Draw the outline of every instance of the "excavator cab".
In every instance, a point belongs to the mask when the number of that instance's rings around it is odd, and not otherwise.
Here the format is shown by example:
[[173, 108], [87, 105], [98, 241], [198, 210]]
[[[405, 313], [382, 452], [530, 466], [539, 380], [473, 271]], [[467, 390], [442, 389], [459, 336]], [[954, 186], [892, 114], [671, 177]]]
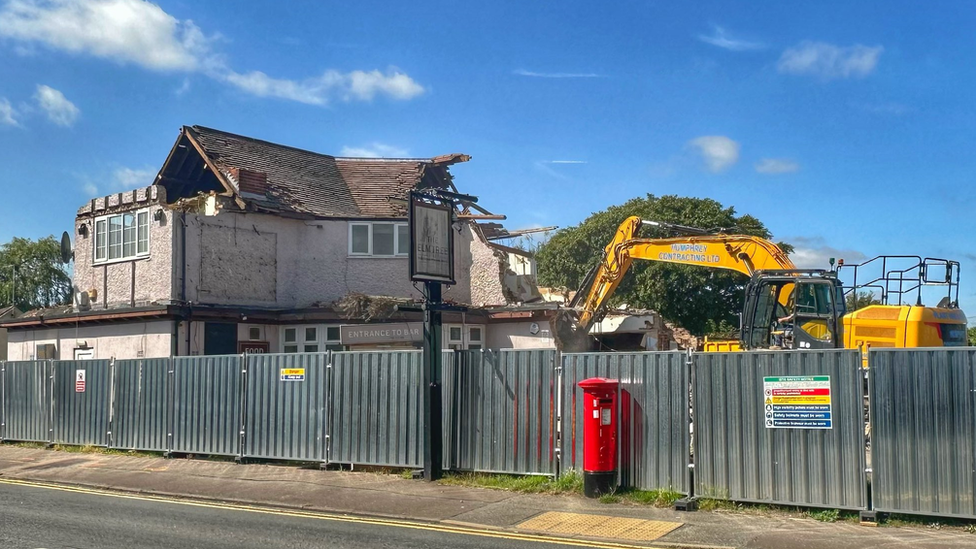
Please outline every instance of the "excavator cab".
[[742, 314], [741, 339], [742, 346], [747, 349], [812, 349], [839, 348], [843, 346], [843, 324], [840, 320], [846, 312], [842, 287], [834, 274], [826, 271], [790, 270], [765, 270], [754, 272], [746, 288], [746, 296]]

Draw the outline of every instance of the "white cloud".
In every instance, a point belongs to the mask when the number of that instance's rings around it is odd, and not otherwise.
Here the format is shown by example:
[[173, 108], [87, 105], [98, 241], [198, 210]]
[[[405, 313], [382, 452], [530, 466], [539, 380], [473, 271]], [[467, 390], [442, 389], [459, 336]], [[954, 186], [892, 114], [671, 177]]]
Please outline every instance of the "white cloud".
[[764, 158], [754, 165], [756, 172], [766, 174], [775, 174], [792, 173], [797, 171], [801, 168], [796, 162], [786, 159]]
[[346, 146], [341, 149], [340, 156], [345, 157], [384, 158], [402, 158], [409, 157], [409, 152], [405, 149], [377, 142], [364, 147], [352, 147]]
[[9, 0], [0, 11], [0, 36], [24, 42], [42, 44], [54, 49], [80, 54], [87, 54], [124, 63], [131, 62], [153, 70], [197, 70], [203, 62], [202, 55], [206, 55], [209, 41], [191, 20], [181, 21], [168, 14], [155, 4], [142, 0]]
[[17, 114], [15, 110], [6, 98], [0, 98], [0, 125], [19, 126], [19, 124], [15, 117]]
[[827, 80], [840, 78], [863, 77], [874, 71], [884, 48], [880, 46], [869, 47], [859, 44], [847, 47], [836, 46], [828, 43], [805, 41], [792, 48], [785, 50], [779, 60], [777, 67], [780, 72], [797, 75], [807, 75], [816, 76]]
[[191, 81], [187, 76], [183, 81], [180, 87], [175, 90], [174, 95], [181, 96], [188, 92], [191, 88]]
[[88, 196], [94, 198], [99, 196], [99, 189], [93, 182], [87, 181], [82, 184], [82, 191]]
[[140, 169], [134, 169], [126, 167], [121, 167], [114, 170], [112, 174], [112, 182], [115, 187], [121, 190], [129, 190], [137, 188], [150, 186], [153, 182], [158, 170], [149, 167], [145, 167]]
[[884, 103], [868, 103], [859, 105], [862, 109], [870, 113], [882, 115], [887, 115], [900, 116], [909, 112], [912, 110], [909, 106], [895, 102], [888, 102]]
[[548, 161], [552, 164], [585, 164], [589, 163], [587, 161], [577, 160], [550, 160], [552, 161]]
[[730, 37], [722, 27], [716, 25], [713, 28], [713, 33], [710, 35], [701, 34], [697, 36], [700, 41], [728, 50], [737, 52], [764, 49], [765, 45], [761, 43], [747, 41]]
[[377, 95], [384, 95], [396, 99], [406, 100], [421, 94], [425, 91], [423, 87], [407, 75], [391, 67], [385, 74], [377, 70], [369, 72], [357, 71], [346, 73], [331, 70], [324, 72], [321, 76], [300, 81], [274, 78], [260, 71], [253, 71], [244, 75], [230, 70], [222, 78], [242, 90], [260, 97], [272, 97], [291, 100], [312, 105], [323, 105], [329, 103], [331, 99], [370, 101]]
[[[333, 100], [368, 101], [380, 96], [407, 100], [421, 95], [426, 89], [405, 73], [397, 69], [343, 72], [329, 70], [316, 77], [295, 80], [275, 78], [260, 71], [234, 71], [213, 48], [216, 37], [207, 35], [190, 20], [177, 19], [155, 4], [145, 0], [7, 0], [0, 9], [0, 37], [16, 41], [15, 48], [32, 48], [36, 45], [77, 54], [89, 55], [122, 63], [132, 63], [151, 70], [162, 71], [198, 72], [259, 97], [273, 97], [322, 106]], [[184, 80], [183, 92], [188, 87]]]
[[570, 179], [567, 176], [554, 169], [551, 165], [553, 163], [546, 161], [538, 161], [533, 164], [540, 171], [551, 177], [562, 180]]
[[824, 269], [829, 268], [829, 258], [844, 259], [846, 263], [861, 263], [868, 257], [861, 252], [851, 249], [841, 249], [827, 245], [823, 237], [795, 237], [784, 240], [794, 246], [794, 252], [789, 256], [798, 268], [815, 268]]
[[705, 163], [708, 170], [714, 173], [721, 172], [729, 168], [738, 161], [740, 146], [737, 142], [725, 136], [702, 136], [690, 141], [689, 144], [697, 149]]
[[522, 69], [513, 70], [513, 74], [520, 76], [543, 78], [602, 78], [602, 75], [594, 73], [560, 73], [558, 72], [554, 73], [538, 72]]
[[48, 118], [54, 123], [62, 126], [69, 127], [73, 125], [80, 115], [80, 110], [59, 91], [48, 86], [39, 84], [35, 93], [34, 98], [40, 108], [46, 113]]

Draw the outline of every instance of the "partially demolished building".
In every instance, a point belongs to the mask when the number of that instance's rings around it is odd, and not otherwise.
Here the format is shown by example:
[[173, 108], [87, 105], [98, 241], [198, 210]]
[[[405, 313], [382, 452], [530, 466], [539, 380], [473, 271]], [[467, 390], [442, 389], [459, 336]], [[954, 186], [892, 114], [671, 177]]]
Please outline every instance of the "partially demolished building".
[[[449, 167], [470, 160], [469, 155], [455, 154], [426, 159], [339, 158], [199, 126], [184, 126], [154, 181], [141, 188], [92, 200], [79, 210], [75, 222], [74, 307], [29, 312], [7, 323], [10, 359], [57, 358], [125, 358], [233, 354], [243, 352], [316, 352], [328, 349], [418, 347], [420, 314], [400, 310], [396, 305], [420, 300], [420, 293], [409, 280], [407, 253], [408, 241], [405, 197], [411, 189], [440, 188], [457, 192]], [[530, 255], [487, 238], [508, 234], [494, 220], [505, 219], [472, 203], [458, 208], [454, 235], [457, 284], [445, 289], [444, 299], [469, 306], [468, 312], [445, 315], [444, 348], [553, 347], [547, 319], [554, 305], [524, 305], [540, 301]]]

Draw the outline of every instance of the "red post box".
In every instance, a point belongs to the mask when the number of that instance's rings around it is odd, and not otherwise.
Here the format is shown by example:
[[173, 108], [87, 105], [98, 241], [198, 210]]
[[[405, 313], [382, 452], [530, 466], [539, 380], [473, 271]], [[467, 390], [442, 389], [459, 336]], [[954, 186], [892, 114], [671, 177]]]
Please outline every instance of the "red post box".
[[604, 378], [590, 378], [577, 383], [583, 391], [584, 406], [583, 429], [583, 466], [584, 494], [588, 497], [598, 497], [602, 494], [610, 493], [616, 488], [617, 442], [617, 403], [618, 381]]

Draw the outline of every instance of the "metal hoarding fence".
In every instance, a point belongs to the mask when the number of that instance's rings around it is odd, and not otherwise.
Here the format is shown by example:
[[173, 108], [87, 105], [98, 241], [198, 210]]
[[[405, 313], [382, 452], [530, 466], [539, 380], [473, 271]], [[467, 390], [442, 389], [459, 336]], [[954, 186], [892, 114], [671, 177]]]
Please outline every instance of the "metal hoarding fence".
[[237, 456], [241, 454], [243, 428], [242, 405], [244, 364], [241, 355], [178, 357], [173, 359], [173, 399], [171, 452], [179, 453]]
[[247, 354], [244, 413], [244, 438], [243, 457], [326, 462], [329, 437], [329, 382], [330, 374], [329, 353], [313, 354]]
[[7, 362], [3, 363], [3, 440], [26, 442], [51, 442], [53, 391], [53, 362], [48, 360], [35, 361]]
[[332, 352], [333, 383], [329, 400], [332, 405], [329, 461], [333, 463], [402, 467], [420, 467], [423, 462], [422, 356], [420, 351], [379, 351], [375, 352]]
[[53, 435], [52, 442], [57, 444], [107, 446], [110, 444], [111, 417], [112, 365], [110, 360], [79, 360], [75, 361], [53, 361], [54, 384], [53, 421]]
[[555, 433], [557, 388], [555, 370], [556, 352], [552, 350], [474, 350], [457, 352], [454, 366], [452, 448], [454, 456], [452, 466], [459, 470], [520, 474], [555, 474]]
[[689, 410], [690, 375], [686, 354], [678, 352], [643, 352], [639, 353], [592, 353], [566, 354], [562, 356], [563, 398], [561, 471], [583, 470], [583, 410], [582, 391], [577, 385], [581, 380], [593, 377], [603, 377], [619, 380], [619, 395], [620, 417], [618, 437], [620, 486], [644, 489], [668, 489], [684, 494], [691, 494], [691, 482], [688, 465], [691, 441]]
[[773, 351], [694, 354], [693, 370], [695, 495], [703, 497], [765, 503], [859, 510], [867, 509], [863, 414], [863, 376], [859, 350], [826, 350], [822, 351]]
[[970, 518], [976, 518], [974, 491], [976, 487], [976, 378], [976, 349], [971, 348], [941, 349], [872, 349], [869, 354], [869, 378], [873, 506], [876, 511]]
[[454, 412], [457, 400], [457, 366], [459, 359], [457, 354], [464, 351], [446, 350], [442, 353], [442, 466], [444, 470], [457, 470], [454, 446], [456, 438], [457, 424]]
[[113, 372], [112, 422], [111, 447], [117, 449], [168, 452], [171, 448], [172, 388], [172, 359], [166, 358], [115, 360]]

